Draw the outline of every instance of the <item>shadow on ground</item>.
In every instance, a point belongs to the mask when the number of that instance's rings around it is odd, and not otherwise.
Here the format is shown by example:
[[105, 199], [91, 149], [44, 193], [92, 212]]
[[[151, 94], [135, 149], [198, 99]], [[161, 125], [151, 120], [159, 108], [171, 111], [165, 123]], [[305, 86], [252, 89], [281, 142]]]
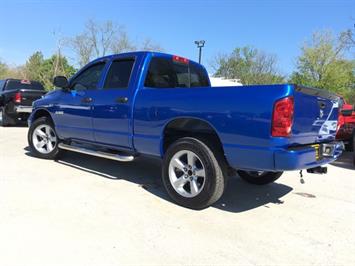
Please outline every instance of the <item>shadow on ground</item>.
[[[171, 201], [162, 184], [161, 179], [160, 161], [155, 159], [139, 157], [135, 161], [127, 163], [123, 163], [71, 152], [64, 152], [60, 159], [56, 162], [66, 167], [70, 167], [102, 177], [114, 180], [125, 180], [136, 184], [154, 195], [170, 202]], [[281, 184], [275, 183], [263, 186], [257, 186], [246, 183], [238, 177], [230, 177], [227, 188], [222, 197], [213, 207], [223, 210], [233, 212], [244, 212], [270, 203], [275, 204], [282, 204], [283, 202], [280, 198], [292, 191], [291, 187]], [[25, 147], [26, 155], [31, 156], [28, 147]]]
[[341, 167], [342, 168], [355, 170], [354, 160], [355, 160], [353, 152], [344, 152], [340, 158], [331, 164], [332, 165], [337, 167]]

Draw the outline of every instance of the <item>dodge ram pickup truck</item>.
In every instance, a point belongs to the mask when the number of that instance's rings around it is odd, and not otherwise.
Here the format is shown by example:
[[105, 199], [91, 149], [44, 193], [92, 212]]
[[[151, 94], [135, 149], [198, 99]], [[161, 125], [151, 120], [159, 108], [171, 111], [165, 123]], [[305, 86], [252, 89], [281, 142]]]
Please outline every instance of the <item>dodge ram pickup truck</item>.
[[32, 110], [32, 102], [40, 98], [46, 93], [41, 83], [34, 81], [25, 80], [9, 79], [4, 80], [0, 80], [0, 125], [5, 126], [11, 125], [15, 125], [19, 120], [27, 121], [28, 118]]
[[183, 206], [194, 209], [202, 209], [214, 203], [221, 197], [227, 183], [228, 173], [237, 172], [242, 179], [254, 184], [266, 184], [274, 181], [282, 175], [282, 171], [308, 169], [312, 172], [323, 172], [321, 166], [335, 160], [342, 152], [342, 143], [335, 141], [338, 115], [338, 97], [323, 90], [308, 88], [291, 84], [277, 85], [222, 87], [211, 87], [205, 67], [183, 57], [153, 52], [133, 52], [99, 58], [81, 69], [68, 81], [66, 77], [59, 76], [54, 79], [54, 84], [57, 89], [49, 93], [43, 98], [34, 102], [33, 111], [29, 119], [28, 143], [34, 156], [46, 159], [54, 159], [63, 149], [124, 162], [132, 161], [138, 156], [153, 156], [162, 158], [162, 178], [165, 189], [174, 201]]

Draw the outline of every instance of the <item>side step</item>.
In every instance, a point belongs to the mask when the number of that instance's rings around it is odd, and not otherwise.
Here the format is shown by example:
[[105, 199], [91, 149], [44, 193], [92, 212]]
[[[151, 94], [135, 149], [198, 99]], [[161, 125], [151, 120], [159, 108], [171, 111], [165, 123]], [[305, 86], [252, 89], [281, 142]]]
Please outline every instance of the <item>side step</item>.
[[134, 160], [135, 158], [134, 156], [130, 155], [123, 155], [108, 153], [107, 152], [91, 150], [86, 148], [69, 145], [63, 143], [59, 143], [58, 146], [58, 148], [65, 150], [76, 152], [80, 153], [94, 156], [109, 159], [124, 162], [129, 162]]

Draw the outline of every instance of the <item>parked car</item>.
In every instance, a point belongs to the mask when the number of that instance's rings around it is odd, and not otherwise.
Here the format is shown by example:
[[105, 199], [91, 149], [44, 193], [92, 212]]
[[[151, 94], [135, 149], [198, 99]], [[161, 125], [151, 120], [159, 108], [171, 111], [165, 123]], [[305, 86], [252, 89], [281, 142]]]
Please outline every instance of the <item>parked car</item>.
[[227, 183], [229, 169], [235, 169], [244, 180], [254, 184], [266, 184], [274, 181], [280, 177], [283, 171], [308, 169], [312, 172], [326, 172], [320, 166], [336, 160], [342, 152], [342, 146], [340, 142], [335, 141], [338, 113], [338, 97], [326, 91], [288, 84], [278, 85], [224, 87], [211, 87], [205, 67], [183, 57], [159, 53], [147, 52], [135, 52], [104, 57], [93, 61], [82, 69], [68, 81], [65, 77], [55, 77], [54, 86], [61, 88], [34, 102], [34, 109], [29, 121], [28, 143], [34, 156], [46, 159], [54, 159], [62, 149], [126, 162], [134, 160], [137, 156], [154, 156], [162, 158], [162, 177], [165, 188], [173, 200], [179, 204], [194, 209], [204, 208], [214, 203], [221, 197]]
[[7, 79], [5, 80], [0, 80], [0, 123], [2, 126], [15, 125], [21, 120], [26, 122], [32, 110], [32, 102], [40, 98], [46, 93], [42, 84], [36, 81], [23, 80], [15, 79]]
[[341, 98], [341, 110], [339, 114], [338, 124], [338, 128], [336, 136], [336, 139], [344, 142], [345, 146], [348, 151], [353, 151], [353, 147], [355, 144], [354, 140], [355, 138], [355, 113], [354, 106], [346, 102], [345, 99]]

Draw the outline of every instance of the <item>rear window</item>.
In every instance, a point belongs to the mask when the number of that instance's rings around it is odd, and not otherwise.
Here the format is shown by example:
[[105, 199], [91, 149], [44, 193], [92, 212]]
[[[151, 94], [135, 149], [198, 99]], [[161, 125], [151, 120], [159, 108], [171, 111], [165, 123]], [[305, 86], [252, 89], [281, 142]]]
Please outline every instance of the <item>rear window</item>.
[[44, 90], [44, 88], [42, 84], [36, 81], [20, 80], [8, 80], [6, 84], [5, 90], [16, 90], [20, 89], [31, 90]]
[[203, 67], [197, 64], [191, 62], [187, 64], [177, 62], [173, 62], [173, 60], [168, 58], [157, 57], [153, 57], [150, 63], [147, 76], [145, 82], [145, 87], [160, 88], [178, 88], [201, 87], [206, 87], [210, 85], [207, 74]]
[[128, 87], [131, 74], [134, 63], [134, 59], [126, 59], [128, 60], [124, 60], [114, 61], [111, 66], [106, 79], [105, 83], [104, 88], [108, 89], [112, 89], [117, 88], [119, 89]]
[[210, 86], [209, 81], [209, 79], [206, 72], [203, 68], [196, 64], [190, 64], [190, 74], [191, 82], [190, 86], [193, 87], [205, 87]]

